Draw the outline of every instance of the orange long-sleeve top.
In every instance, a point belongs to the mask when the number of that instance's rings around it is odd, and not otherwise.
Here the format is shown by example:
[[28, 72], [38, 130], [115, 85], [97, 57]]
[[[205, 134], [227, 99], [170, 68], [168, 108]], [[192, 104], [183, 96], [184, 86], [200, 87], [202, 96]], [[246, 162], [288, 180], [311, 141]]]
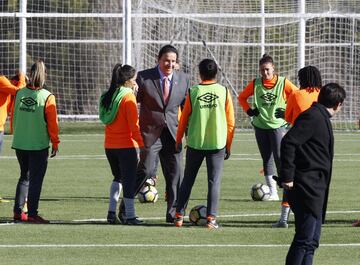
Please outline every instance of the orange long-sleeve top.
[[[59, 142], [60, 144], [59, 133], [59, 127], [58, 120], [56, 102], [55, 97], [52, 93], [48, 98], [46, 102], [45, 109], [45, 116], [47, 124], [47, 129], [52, 146], [53, 149], [58, 150]], [[13, 132], [13, 125], [12, 127], [13, 119], [13, 115], [11, 118], [11, 132]], [[15, 104], [12, 104], [12, 109], [11, 113], [14, 113], [14, 110]], [[28, 85], [27, 87], [30, 89], [36, 89]]]
[[105, 140], [104, 147], [110, 149], [126, 148], [139, 147], [143, 147], [144, 145], [142, 137], [140, 131], [138, 115], [137, 104], [135, 95], [132, 93], [128, 93], [121, 100], [117, 115], [112, 123], [105, 126]]
[[50, 95], [46, 103], [45, 110], [45, 115], [47, 123], [47, 129], [49, 134], [50, 140], [52, 144], [52, 148], [57, 150], [60, 142], [59, 135], [59, 127], [58, 123], [57, 110], [55, 97], [54, 95]]
[[[233, 104], [230, 92], [229, 93], [229, 89], [227, 92], [227, 97], [225, 105], [226, 116], [227, 126], [227, 133], [226, 150], [230, 150], [233, 138], [234, 133], [235, 125], [234, 111]], [[176, 141], [179, 145], [182, 141], [183, 136], [187, 127], [190, 115], [191, 115], [192, 109], [190, 97], [189, 93], [186, 98], [183, 110], [182, 110], [180, 119], [177, 131], [176, 140]], [[209, 84], [209, 82], [203, 81], [202, 84]]]
[[[254, 80], [248, 84], [243, 91], [239, 94], [238, 99], [238, 101], [241, 106], [246, 113], [250, 108], [251, 108], [249, 103], [247, 101], [250, 96], [254, 95], [254, 84], [255, 80]], [[297, 86], [295, 86], [292, 82], [287, 79], [285, 79], [284, 89], [283, 94], [284, 99], [287, 100], [290, 95], [293, 91], [298, 90]], [[267, 89], [272, 89], [275, 85], [278, 79], [278, 75], [274, 75], [272, 79], [270, 80], [263, 80], [263, 86]]]
[[317, 101], [320, 90], [319, 88], [304, 88], [306, 89], [302, 89], [295, 91], [289, 96], [285, 112], [285, 120], [291, 124], [293, 125], [296, 119], [299, 115], [301, 113], [311, 107], [312, 103]]
[[11, 81], [7, 78], [4, 76], [0, 76], [0, 131], [4, 131], [4, 128], [7, 117], [10, 110], [11, 102], [11, 97], [15, 95], [17, 90], [18, 90], [24, 87], [26, 83], [24, 74], [19, 74], [19, 80], [17, 81]]

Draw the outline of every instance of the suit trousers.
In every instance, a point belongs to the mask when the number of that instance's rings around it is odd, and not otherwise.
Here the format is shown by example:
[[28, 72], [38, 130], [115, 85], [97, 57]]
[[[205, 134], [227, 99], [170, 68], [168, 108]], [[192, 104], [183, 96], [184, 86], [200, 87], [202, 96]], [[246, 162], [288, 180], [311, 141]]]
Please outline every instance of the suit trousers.
[[311, 212], [304, 209], [295, 209], [294, 207], [293, 211], [295, 216], [295, 235], [292, 243], [289, 249], [286, 259], [286, 265], [309, 265], [313, 264], [313, 258], [315, 250], [319, 247], [320, 233], [321, 235], [322, 216], [318, 217], [314, 216]]
[[164, 128], [159, 138], [152, 146], [141, 149], [140, 156], [140, 161], [138, 165], [136, 187], [135, 193], [137, 194], [145, 182], [147, 178], [151, 177], [154, 171], [154, 167], [157, 157], [159, 156], [162, 169], [166, 184], [167, 203], [166, 218], [167, 222], [172, 222], [175, 215], [175, 206], [178, 192], [182, 178], [182, 152], [177, 153], [175, 149], [175, 140], [168, 129]]
[[23, 207], [25, 202], [26, 198], [28, 198], [28, 216], [34, 216], [38, 214], [38, 208], [43, 181], [46, 172], [48, 161], [48, 156], [49, 152], [48, 149], [43, 149], [45, 150], [33, 151], [16, 150], [16, 154], [20, 168], [20, 177], [17, 185], [15, 198], [14, 211], [16, 213], [21, 213]]

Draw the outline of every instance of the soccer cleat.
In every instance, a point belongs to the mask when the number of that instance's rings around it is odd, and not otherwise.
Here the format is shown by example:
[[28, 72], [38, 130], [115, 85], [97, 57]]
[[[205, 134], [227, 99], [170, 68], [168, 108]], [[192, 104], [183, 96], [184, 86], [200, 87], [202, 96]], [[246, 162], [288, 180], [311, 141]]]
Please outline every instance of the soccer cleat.
[[144, 222], [136, 217], [129, 219], [125, 219], [123, 224], [128, 225], [139, 225], [144, 224], [142, 223]]
[[38, 215], [34, 215], [36, 216], [28, 216], [28, 220], [27, 221], [28, 223], [41, 224], [48, 224], [51, 222], [47, 220]]
[[278, 194], [276, 193], [273, 194], [272, 193], [268, 200], [269, 201], [279, 201], [280, 200]]
[[353, 226], [356, 227], [360, 227], [360, 218], [357, 222], [353, 223]]
[[272, 228], [288, 228], [288, 223], [286, 222], [279, 221], [277, 222], [273, 224], [272, 223]]
[[180, 227], [184, 224], [183, 223], [184, 218], [182, 214], [178, 213], [175, 214], [174, 223], [176, 227]]
[[26, 213], [24, 212], [20, 212], [22, 213], [14, 213], [14, 217], [13, 218], [14, 222], [26, 222], [28, 219], [28, 217]]
[[107, 222], [110, 224], [120, 224], [120, 221], [118, 217], [117, 217], [115, 212], [109, 211], [107, 217]]
[[210, 216], [212, 217], [207, 217], [207, 223], [206, 225], [208, 229], [218, 229], [219, 227], [219, 225], [214, 217]]

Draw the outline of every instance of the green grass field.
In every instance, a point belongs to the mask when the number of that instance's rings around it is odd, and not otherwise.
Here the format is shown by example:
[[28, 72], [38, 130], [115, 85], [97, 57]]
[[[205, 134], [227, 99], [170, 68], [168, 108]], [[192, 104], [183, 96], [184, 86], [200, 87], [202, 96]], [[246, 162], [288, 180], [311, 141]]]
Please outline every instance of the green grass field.
[[[160, 171], [160, 179], [157, 187], [161, 196], [156, 204], [136, 204], [137, 215], [146, 221], [146, 225], [135, 227], [119, 225], [108, 225], [105, 221], [108, 204], [108, 192], [112, 176], [103, 151], [103, 135], [91, 126], [86, 131], [68, 128], [62, 130], [60, 152], [56, 159], [50, 159], [47, 173], [44, 182], [39, 210], [41, 215], [53, 222], [49, 225], [11, 224], [13, 202], [0, 204], [0, 264], [116, 264], [250, 264], [275, 265], [284, 264], [285, 257], [294, 233], [293, 215], [288, 229], [273, 229], [270, 225], [278, 219], [280, 202], [253, 202], [250, 197], [249, 190], [252, 184], [264, 181], [260, 174], [261, 162], [252, 131], [237, 133], [234, 140], [231, 159], [226, 161], [223, 176], [218, 222], [222, 225], [221, 229], [209, 230], [202, 227], [188, 226], [177, 228], [165, 222], [164, 181]], [[323, 228], [320, 248], [316, 252], [314, 264], [333, 265], [337, 264], [348, 265], [360, 264], [360, 228], [351, 227], [351, 223], [360, 218], [360, 193], [359, 189], [360, 155], [360, 132], [336, 132], [335, 137], [336, 141], [333, 177], [328, 208], [327, 221]], [[17, 161], [11, 148], [11, 136], [6, 136], [3, 150], [0, 159], [1, 176], [0, 195], [13, 201], [19, 171]], [[202, 167], [193, 190], [189, 207], [199, 204], [206, 204], [206, 169]]]

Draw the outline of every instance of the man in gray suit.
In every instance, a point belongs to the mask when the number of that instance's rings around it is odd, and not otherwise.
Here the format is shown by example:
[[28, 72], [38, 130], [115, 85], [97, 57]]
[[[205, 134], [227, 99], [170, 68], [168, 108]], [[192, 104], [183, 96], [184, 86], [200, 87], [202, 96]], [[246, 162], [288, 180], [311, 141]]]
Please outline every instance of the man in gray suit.
[[[159, 156], [161, 165], [166, 183], [167, 205], [166, 218], [166, 222], [172, 223], [175, 216], [175, 205], [178, 189], [182, 180], [182, 153], [175, 150], [175, 141], [178, 123], [179, 110], [183, 105], [190, 85], [188, 76], [184, 73], [180, 71], [174, 71], [178, 61], [178, 52], [176, 48], [171, 45], [165, 45], [160, 50], [158, 56], [158, 65], [153, 68], [144, 70], [139, 72], [137, 78], [138, 89], [137, 100], [140, 105], [140, 115], [139, 120], [141, 133], [143, 138], [145, 147], [140, 151], [140, 161], [138, 166], [137, 179], [137, 185], [136, 194], [140, 190], [147, 178], [151, 177], [156, 157]], [[119, 218], [124, 220], [124, 210], [120, 208]]]

